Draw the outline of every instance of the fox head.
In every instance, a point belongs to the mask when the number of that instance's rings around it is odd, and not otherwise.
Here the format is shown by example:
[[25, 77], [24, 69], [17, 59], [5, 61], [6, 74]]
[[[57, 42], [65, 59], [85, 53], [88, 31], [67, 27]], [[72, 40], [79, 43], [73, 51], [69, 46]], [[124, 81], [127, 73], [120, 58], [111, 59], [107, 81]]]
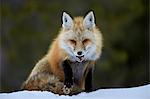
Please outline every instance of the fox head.
[[70, 60], [80, 62], [88, 60], [92, 60], [94, 61], [98, 59], [101, 53], [102, 45], [102, 36], [100, 32], [96, 26], [95, 21], [94, 14], [91, 10], [85, 17], [75, 17], [73, 20], [72, 17], [70, 15], [65, 12], [63, 12], [62, 19], [62, 28], [60, 32], [59, 39], [59, 43], [61, 48], [65, 51], [68, 56]]

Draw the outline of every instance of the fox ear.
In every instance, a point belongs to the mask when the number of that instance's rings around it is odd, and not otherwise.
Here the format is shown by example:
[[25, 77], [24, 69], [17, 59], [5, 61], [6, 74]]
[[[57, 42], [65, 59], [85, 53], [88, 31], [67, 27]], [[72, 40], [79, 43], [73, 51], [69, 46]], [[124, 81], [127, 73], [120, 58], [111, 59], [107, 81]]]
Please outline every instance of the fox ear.
[[94, 27], [95, 27], [95, 20], [93, 11], [90, 11], [85, 17], [83, 21], [83, 24], [85, 28], [90, 29]]
[[73, 21], [71, 17], [69, 16], [70, 15], [65, 12], [63, 12], [62, 19], [62, 27], [66, 29], [71, 29], [73, 26]]

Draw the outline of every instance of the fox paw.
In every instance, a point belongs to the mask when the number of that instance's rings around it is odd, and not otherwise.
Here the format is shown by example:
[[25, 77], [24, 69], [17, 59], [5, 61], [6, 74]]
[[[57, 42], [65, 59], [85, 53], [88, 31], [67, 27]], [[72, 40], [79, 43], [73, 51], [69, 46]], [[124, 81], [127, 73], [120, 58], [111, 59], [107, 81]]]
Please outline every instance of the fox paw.
[[71, 79], [65, 79], [63, 90], [64, 94], [70, 94], [71, 90], [72, 92], [73, 84], [73, 80]]
[[63, 90], [64, 94], [70, 94], [70, 93], [72, 90], [73, 86], [69, 87], [68, 87], [65, 85], [64, 84]]

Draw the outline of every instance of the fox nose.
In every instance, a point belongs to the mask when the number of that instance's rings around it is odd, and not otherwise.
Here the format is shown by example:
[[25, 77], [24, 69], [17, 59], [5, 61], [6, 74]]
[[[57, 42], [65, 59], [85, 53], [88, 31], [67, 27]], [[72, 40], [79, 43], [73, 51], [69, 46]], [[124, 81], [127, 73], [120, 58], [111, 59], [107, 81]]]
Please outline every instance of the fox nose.
[[78, 51], [77, 53], [78, 55], [82, 55], [82, 51]]

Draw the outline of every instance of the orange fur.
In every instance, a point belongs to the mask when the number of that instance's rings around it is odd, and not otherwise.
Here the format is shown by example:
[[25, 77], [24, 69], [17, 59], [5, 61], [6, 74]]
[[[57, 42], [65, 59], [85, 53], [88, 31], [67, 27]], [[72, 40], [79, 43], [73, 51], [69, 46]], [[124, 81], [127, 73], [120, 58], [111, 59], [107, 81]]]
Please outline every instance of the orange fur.
[[48, 53], [47, 55], [48, 57], [48, 61], [50, 65], [50, 67], [53, 73], [58, 76], [61, 80], [62, 82], [64, 78], [64, 74], [62, 68], [60, 68], [59, 64], [60, 66], [60, 62], [62, 62], [66, 55], [65, 54], [63, 50], [59, 48], [59, 47], [58, 43], [57, 38], [52, 44], [51, 48]]

